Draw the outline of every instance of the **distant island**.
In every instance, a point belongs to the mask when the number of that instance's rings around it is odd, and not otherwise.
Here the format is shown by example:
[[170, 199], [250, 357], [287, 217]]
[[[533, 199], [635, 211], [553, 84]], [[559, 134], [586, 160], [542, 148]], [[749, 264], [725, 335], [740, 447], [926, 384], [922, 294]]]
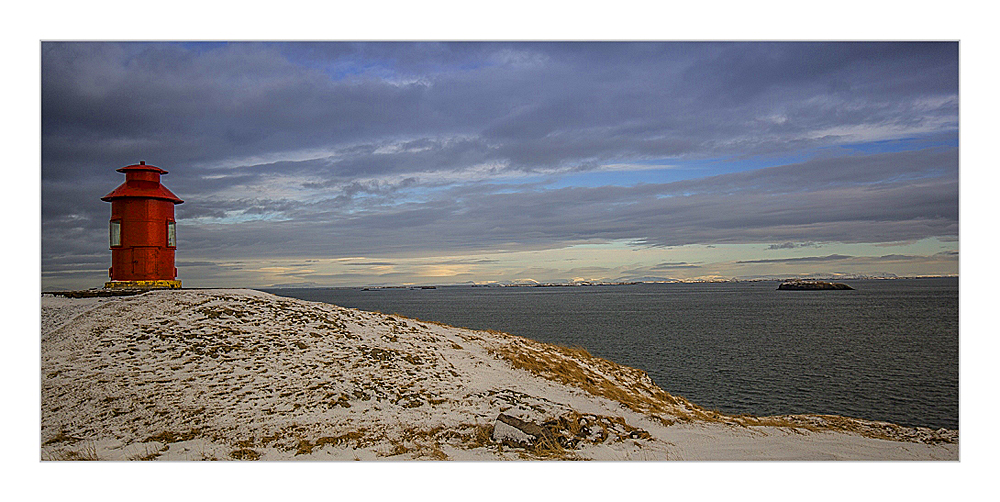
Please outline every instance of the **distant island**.
[[[650, 284], [723, 284], [773, 282], [783, 283], [794, 281], [830, 282], [848, 280], [894, 280], [933, 279], [950, 278], [957, 279], [958, 275], [897, 276], [883, 273], [875, 275], [849, 274], [831, 277], [827, 276], [814, 276], [804, 279], [790, 279], [786, 277], [762, 276], [740, 277], [682, 278], [657, 278], [653, 277], [633, 278], [624, 278], [612, 280], [598, 280], [555, 282], [540, 282], [532, 280], [510, 281], [491, 281], [478, 283], [472, 280], [460, 283], [414, 284], [383, 284], [324, 286], [314, 283], [290, 284], [275, 284], [257, 287], [263, 290], [343, 288], [371, 291], [392, 290], [422, 290], [453, 287], [478, 287], [485, 288], [508, 287], [532, 288], [539, 287], [577, 287], [600, 286], [628, 286]], [[78, 293], [45, 290], [45, 293], [65, 295], [67, 293]], [[854, 289], [848, 287], [832, 289]]]
[[792, 280], [783, 282], [778, 286], [777, 290], [851, 290], [855, 289], [846, 284], [812, 280]]

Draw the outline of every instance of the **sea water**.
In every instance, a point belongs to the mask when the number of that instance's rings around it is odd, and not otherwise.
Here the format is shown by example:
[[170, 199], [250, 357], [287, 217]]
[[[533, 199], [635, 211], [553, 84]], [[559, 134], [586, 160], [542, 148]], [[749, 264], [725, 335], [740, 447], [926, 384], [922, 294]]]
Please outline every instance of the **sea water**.
[[454, 286], [431, 289], [388, 288], [367, 290], [354, 288], [269, 289], [275, 294], [477, 329], [494, 329], [544, 342], [583, 347], [596, 356], [644, 370], [663, 389], [705, 407], [735, 414], [767, 415], [813, 413], [842, 415], [914, 426], [958, 428], [959, 329], [958, 278], [843, 281], [855, 288], [851, 291], [778, 291], [776, 282], [691, 283], [561, 287], [488, 287]]

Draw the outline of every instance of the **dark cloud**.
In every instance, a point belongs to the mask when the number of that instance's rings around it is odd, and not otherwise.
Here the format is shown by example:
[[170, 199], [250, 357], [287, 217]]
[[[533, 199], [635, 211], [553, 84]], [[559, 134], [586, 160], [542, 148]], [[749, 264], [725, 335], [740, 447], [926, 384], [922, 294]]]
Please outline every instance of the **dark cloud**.
[[663, 262], [665, 263], [660, 263], [650, 268], [650, 270], [655, 271], [661, 270], [684, 269], [701, 268], [701, 265], [697, 265], [684, 262]]
[[437, 266], [462, 265], [486, 265], [500, 263], [502, 262], [500, 260], [487, 258], [481, 259], [455, 259], [435, 261], [427, 262], [426, 265]]
[[892, 255], [884, 255], [877, 258], [878, 260], [885, 261], [900, 261], [920, 259], [924, 259], [927, 257], [914, 256], [910, 255], [890, 254]]
[[[175, 44], [44, 43], [42, 71], [43, 156], [50, 167], [46, 176], [60, 176], [70, 164], [93, 170], [147, 156], [167, 165], [207, 164], [228, 159], [310, 148], [346, 147], [369, 138], [479, 136], [493, 148], [474, 152], [476, 161], [503, 159], [525, 169], [608, 158], [654, 155], [750, 153], [756, 148], [771, 149], [780, 141], [808, 141], [809, 132], [831, 126], [900, 124], [925, 97], [955, 96], [957, 92], [957, 44], [654, 44], [650, 43], [496, 44], [230, 44], [203, 51]], [[758, 118], [791, 114], [793, 124], [760, 122]], [[341, 167], [349, 171], [370, 168], [359, 158]], [[830, 91], [830, 81], [849, 82], [848, 90]], [[954, 115], [958, 102], [943, 106]], [[315, 60], [321, 53], [334, 59]]]
[[[950, 92], [958, 86], [958, 45], [953, 43], [874, 43], [850, 42], [831, 44], [813, 42], [792, 44], [782, 43], [761, 43], [748, 46], [741, 43], [713, 44], [713, 55], [687, 72], [687, 79], [701, 83], [705, 99], [722, 99], [732, 103], [746, 102], [762, 96], [804, 88], [836, 94], [870, 95], [879, 92], [904, 94]], [[881, 76], [897, 74], [905, 71], [914, 71], [913, 80], [905, 82]]]
[[[896, 254], [884, 255], [876, 257], [860, 257], [834, 254], [824, 256], [803, 257], [774, 259], [746, 260], [736, 261], [741, 264], [782, 263], [826, 262], [835, 261], [854, 260], [858, 259], [877, 262], [884, 261], [901, 261], [926, 260], [930, 257], [924, 256], [906, 255]], [[948, 256], [957, 256], [957, 252], [953, 255], [949, 253]], [[943, 253], [938, 253], [933, 256], [941, 255]]]
[[789, 242], [785, 242], [781, 244], [772, 244], [765, 248], [767, 250], [771, 250], [792, 249], [808, 247], [819, 247], [819, 245], [815, 243], [811, 242], [797, 243]]
[[789, 258], [773, 259], [745, 260], [737, 261], [737, 263], [745, 264], [752, 263], [791, 263], [814, 262], [820, 262], [839, 261], [852, 259], [856, 257], [836, 254], [833, 254], [825, 256], [805, 257]]
[[[176, 260], [176, 266], [181, 267], [213, 267], [217, 265], [215, 262], [205, 261]], [[107, 257], [102, 254], [103, 259]]]

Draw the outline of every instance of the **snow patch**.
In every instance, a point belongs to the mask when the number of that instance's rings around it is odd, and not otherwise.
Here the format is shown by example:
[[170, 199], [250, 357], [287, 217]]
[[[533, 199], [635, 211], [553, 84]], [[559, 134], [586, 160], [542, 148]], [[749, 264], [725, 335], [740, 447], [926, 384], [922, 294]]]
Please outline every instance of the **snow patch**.
[[[166, 290], [125, 297], [75, 299], [43, 296], [41, 331], [41, 447], [43, 460], [363, 460], [387, 459], [466, 460], [541, 458], [575, 458], [607, 460], [814, 458], [865, 459], [957, 459], [958, 442], [933, 442], [945, 436], [924, 434], [910, 443], [872, 439], [853, 432], [813, 432], [803, 427], [795, 434], [775, 434], [779, 427], [710, 419], [707, 414], [694, 416], [695, 405], [671, 397], [653, 384], [644, 373], [581, 353], [495, 332], [477, 331], [277, 296], [253, 290]], [[519, 354], [530, 360], [565, 362], [601, 384], [600, 388], [515, 366], [504, 354]], [[557, 441], [542, 453], [501, 446], [505, 439], [521, 442], [532, 436], [496, 419], [502, 413], [547, 429]], [[801, 427], [822, 426], [811, 420]]]

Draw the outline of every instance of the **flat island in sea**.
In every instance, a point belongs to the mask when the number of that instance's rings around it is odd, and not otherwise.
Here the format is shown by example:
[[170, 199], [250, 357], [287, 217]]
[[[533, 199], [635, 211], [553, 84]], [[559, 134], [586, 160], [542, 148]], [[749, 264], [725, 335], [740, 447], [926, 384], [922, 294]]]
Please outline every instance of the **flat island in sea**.
[[836, 283], [824, 281], [810, 280], [794, 280], [782, 282], [778, 287], [777, 290], [798, 290], [809, 291], [832, 290], [851, 290], [855, 289], [845, 283]]

